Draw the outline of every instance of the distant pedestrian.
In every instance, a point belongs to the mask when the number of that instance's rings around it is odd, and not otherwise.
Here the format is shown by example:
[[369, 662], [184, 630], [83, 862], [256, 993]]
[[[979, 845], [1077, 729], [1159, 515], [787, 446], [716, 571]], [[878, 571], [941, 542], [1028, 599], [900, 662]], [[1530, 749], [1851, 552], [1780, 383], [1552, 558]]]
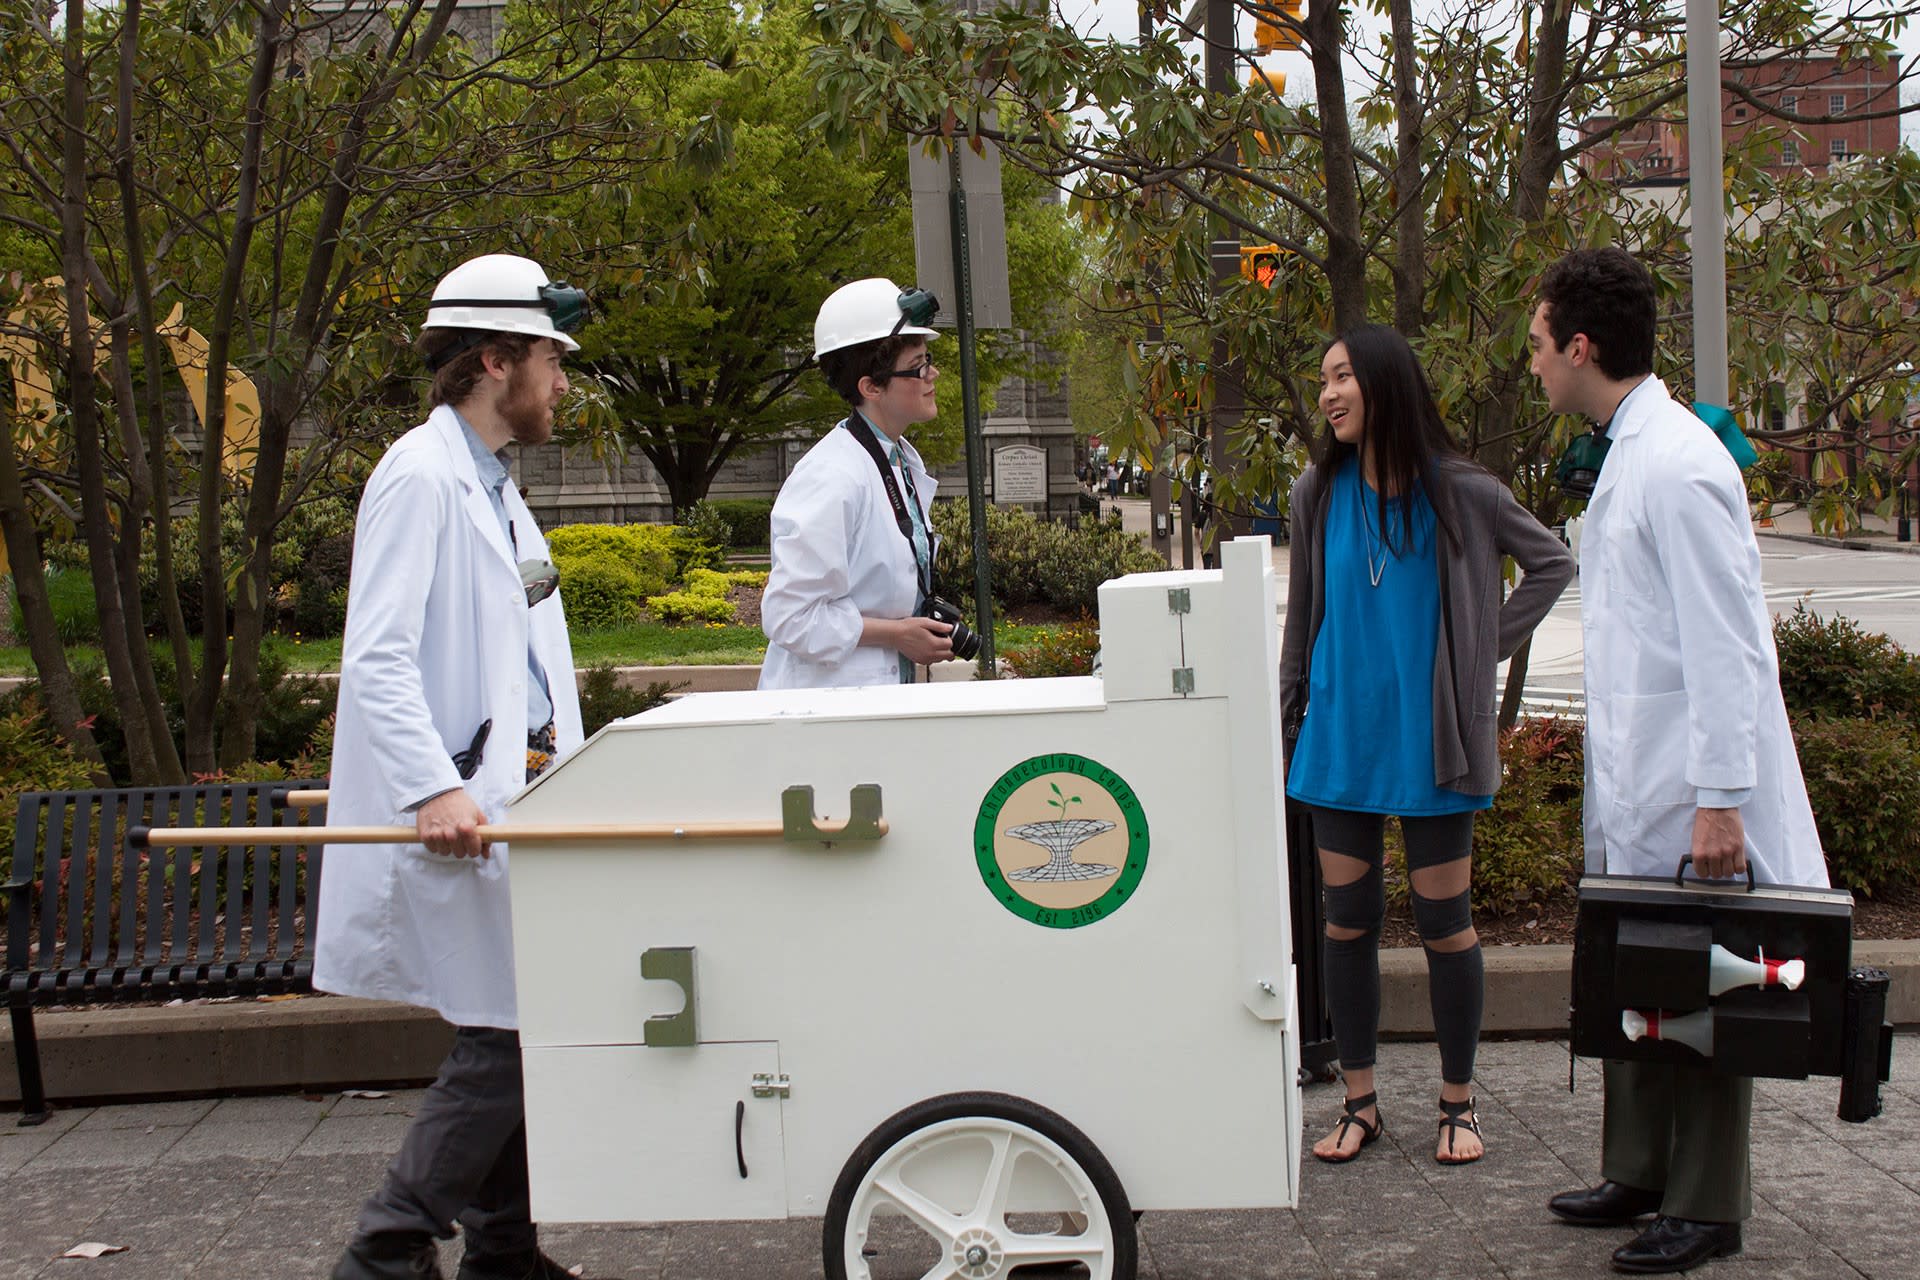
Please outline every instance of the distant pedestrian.
[[[1459, 454], [1443, 423], [1424, 372], [1403, 336], [1390, 328], [1369, 324], [1349, 331], [1325, 348], [1318, 405], [1325, 419], [1314, 462], [1293, 486], [1290, 509], [1296, 514], [1280, 675], [1283, 723], [1301, 726], [1287, 767], [1286, 794], [1308, 806], [1324, 886], [1326, 986], [1346, 1096], [1336, 1128], [1311, 1149], [1324, 1162], [1350, 1161], [1384, 1130], [1373, 1081], [1380, 999], [1379, 940], [1384, 917], [1383, 838], [1386, 816], [1397, 815], [1403, 833], [1415, 922], [1424, 945], [1431, 1005], [1442, 1065], [1436, 1161], [1469, 1164], [1484, 1154], [1471, 1088], [1484, 999], [1484, 962], [1469, 908], [1474, 813], [1490, 806], [1501, 776], [1496, 731], [1497, 666], [1528, 637], [1573, 576], [1572, 557], [1494, 475]], [[1511, 556], [1525, 575], [1503, 603], [1503, 558]]]
[[1106, 485], [1109, 497], [1117, 501], [1120, 493], [1121, 479], [1121, 471], [1117, 464], [1110, 460], [1106, 466], [1105, 475]]

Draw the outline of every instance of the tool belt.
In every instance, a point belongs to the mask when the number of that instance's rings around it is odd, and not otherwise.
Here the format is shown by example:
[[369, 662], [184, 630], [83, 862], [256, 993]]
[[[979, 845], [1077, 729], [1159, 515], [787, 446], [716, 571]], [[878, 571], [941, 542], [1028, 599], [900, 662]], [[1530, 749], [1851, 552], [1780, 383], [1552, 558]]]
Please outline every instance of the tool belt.
[[528, 734], [525, 771], [526, 781], [531, 782], [551, 765], [556, 754], [554, 722], [550, 720], [541, 728]]

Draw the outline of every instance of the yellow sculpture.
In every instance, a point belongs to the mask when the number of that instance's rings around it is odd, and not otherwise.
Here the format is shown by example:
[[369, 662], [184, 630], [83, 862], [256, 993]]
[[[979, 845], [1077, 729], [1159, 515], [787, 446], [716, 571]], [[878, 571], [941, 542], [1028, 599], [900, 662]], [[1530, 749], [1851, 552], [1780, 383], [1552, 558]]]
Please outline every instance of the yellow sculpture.
[[[12, 371], [16, 419], [22, 426], [22, 439], [6, 443], [45, 456], [53, 443], [46, 429], [56, 409], [52, 377], [42, 358], [41, 344], [26, 332], [36, 321], [44, 326], [65, 328], [67, 317], [63, 279], [51, 276], [29, 293], [32, 301], [24, 303], [9, 316], [13, 332], [0, 332], [0, 358]], [[260, 405], [258, 390], [246, 375], [230, 367], [226, 372], [225, 417], [222, 446], [222, 468], [230, 477], [250, 469], [258, 448]], [[178, 303], [156, 332], [170, 351], [199, 421], [205, 425], [209, 345], [203, 335], [183, 321], [183, 308]], [[4, 546], [0, 546], [0, 575], [9, 569]]]

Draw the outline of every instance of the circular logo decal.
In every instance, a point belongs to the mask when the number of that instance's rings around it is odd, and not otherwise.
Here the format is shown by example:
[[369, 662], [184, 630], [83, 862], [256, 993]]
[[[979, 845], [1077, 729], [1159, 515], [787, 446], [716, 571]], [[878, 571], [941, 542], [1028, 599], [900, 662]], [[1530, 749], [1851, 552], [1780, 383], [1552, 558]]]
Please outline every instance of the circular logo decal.
[[973, 834], [977, 863], [986, 886], [1007, 909], [1024, 919], [1051, 928], [1076, 928], [1107, 918], [1130, 898], [1144, 873], [1150, 848], [1145, 814], [1132, 788], [1113, 771], [1081, 755], [1058, 753], [1033, 757], [1007, 770], [990, 789], [981, 803]]

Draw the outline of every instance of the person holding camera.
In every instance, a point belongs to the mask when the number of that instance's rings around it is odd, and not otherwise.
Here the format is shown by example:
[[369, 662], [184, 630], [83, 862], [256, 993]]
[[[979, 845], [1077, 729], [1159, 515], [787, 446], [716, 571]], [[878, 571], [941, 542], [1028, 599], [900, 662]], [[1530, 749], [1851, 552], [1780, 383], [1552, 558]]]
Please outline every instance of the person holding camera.
[[770, 643], [759, 682], [760, 689], [854, 686], [913, 682], [914, 669], [953, 657], [957, 613], [932, 595], [934, 540], [927, 517], [936, 483], [905, 436], [908, 427], [935, 418], [937, 369], [926, 348], [939, 300], [922, 289], [902, 290], [885, 278], [868, 278], [842, 286], [825, 300], [815, 322], [815, 355], [828, 382], [847, 401], [851, 412], [801, 459], [782, 486], [771, 514], [771, 569], [762, 601], [762, 628]]

